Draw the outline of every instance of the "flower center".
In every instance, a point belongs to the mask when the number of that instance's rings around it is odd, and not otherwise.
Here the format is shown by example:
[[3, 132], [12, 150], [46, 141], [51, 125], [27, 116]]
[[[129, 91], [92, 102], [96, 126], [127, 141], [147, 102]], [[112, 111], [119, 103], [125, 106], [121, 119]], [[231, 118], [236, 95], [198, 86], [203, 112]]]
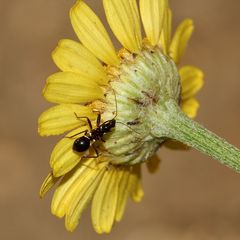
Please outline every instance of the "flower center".
[[109, 68], [110, 78], [109, 87], [106, 92], [106, 108], [102, 118], [107, 120], [115, 118], [116, 122], [116, 126], [110, 134], [106, 136], [106, 141], [103, 145], [105, 150], [103, 154], [111, 154], [112, 164], [134, 164], [142, 162], [151, 157], [165, 140], [164, 138], [155, 138], [151, 133], [151, 124], [149, 124], [149, 118], [151, 118], [151, 112], [163, 105], [167, 99], [172, 99], [180, 104], [181, 89], [180, 80], [177, 68], [174, 62], [168, 57], [164, 55], [158, 47], [144, 50], [139, 54], [135, 56], [123, 51], [121, 56], [123, 56], [121, 65], [118, 69], [114, 68]]

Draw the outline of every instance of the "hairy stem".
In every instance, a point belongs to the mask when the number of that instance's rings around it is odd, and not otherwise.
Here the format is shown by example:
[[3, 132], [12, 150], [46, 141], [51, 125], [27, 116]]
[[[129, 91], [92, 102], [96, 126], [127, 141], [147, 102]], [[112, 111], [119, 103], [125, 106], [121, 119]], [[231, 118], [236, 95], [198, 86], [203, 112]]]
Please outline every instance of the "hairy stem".
[[182, 112], [180, 108], [174, 100], [169, 100], [165, 102], [164, 106], [162, 106], [157, 110], [153, 111], [152, 123], [154, 127], [151, 132], [154, 136], [160, 138], [164, 137], [176, 140], [181, 142], [200, 151], [217, 160], [223, 164], [239, 172], [240, 172], [240, 150], [227, 142], [227, 141], [219, 137], [215, 134], [205, 128], [198, 123], [189, 118]]

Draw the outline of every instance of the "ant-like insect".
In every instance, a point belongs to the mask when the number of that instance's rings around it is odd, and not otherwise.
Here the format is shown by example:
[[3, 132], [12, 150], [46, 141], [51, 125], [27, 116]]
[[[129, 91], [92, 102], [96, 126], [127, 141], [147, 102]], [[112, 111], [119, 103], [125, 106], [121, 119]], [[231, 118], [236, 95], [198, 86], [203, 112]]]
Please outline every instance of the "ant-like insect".
[[95, 156], [87, 156], [84, 158], [96, 158], [100, 155], [99, 154], [97, 150], [92, 143], [101, 140], [102, 142], [106, 142], [103, 138], [103, 136], [107, 133], [111, 132], [111, 130], [115, 127], [116, 123], [117, 111], [117, 101], [115, 92], [114, 90], [116, 109], [116, 115], [110, 120], [105, 121], [101, 125], [101, 113], [98, 113], [97, 119], [96, 122], [96, 128], [93, 128], [92, 124], [89, 118], [87, 117], [80, 117], [75, 113], [74, 113], [77, 119], [81, 119], [82, 118], [86, 119], [90, 130], [86, 130], [78, 133], [68, 138], [71, 138], [78, 135], [82, 133], [84, 133], [84, 135], [76, 139], [75, 140], [73, 144], [72, 148], [75, 152], [79, 152], [79, 153], [87, 151], [90, 147], [91, 145], [94, 150], [96, 154]]
[[[96, 127], [95, 130], [92, 126], [90, 119], [87, 117], [78, 117], [76, 113], [74, 113], [77, 118], [83, 118], [87, 119], [87, 120], [90, 130], [86, 130], [75, 135], [71, 136], [72, 137], [73, 137], [82, 133], [84, 133], [84, 135], [76, 139], [73, 144], [72, 149], [77, 152], [83, 152], [87, 151], [90, 147], [91, 143], [100, 140], [104, 142], [103, 135], [107, 133], [111, 132], [112, 128], [114, 128], [116, 124], [116, 119], [115, 121], [116, 115], [113, 119], [105, 121], [101, 124], [100, 125], [101, 119], [101, 115], [100, 113], [98, 114]], [[96, 156], [87, 156], [87, 158], [96, 158], [100, 155], [99, 154], [96, 148], [92, 145], [92, 147], [94, 150], [96, 154]]]

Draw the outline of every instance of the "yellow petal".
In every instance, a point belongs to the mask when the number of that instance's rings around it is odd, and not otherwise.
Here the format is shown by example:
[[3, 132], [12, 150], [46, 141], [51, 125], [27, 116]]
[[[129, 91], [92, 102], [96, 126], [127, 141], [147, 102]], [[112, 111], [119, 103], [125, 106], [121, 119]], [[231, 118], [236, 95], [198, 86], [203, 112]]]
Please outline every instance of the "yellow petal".
[[102, 164], [98, 164], [98, 169], [95, 170], [93, 169], [88, 170], [88, 174], [86, 174], [77, 180], [76, 184], [75, 189], [72, 193], [72, 197], [68, 207], [66, 213], [65, 225], [67, 229], [68, 230], [72, 232], [77, 226], [79, 222], [82, 213], [92, 198], [96, 190], [102, 179], [104, 173], [106, 169], [105, 170], [105, 165], [103, 162]]
[[141, 50], [142, 44], [141, 30], [140, 23], [140, 19], [137, 5], [136, 0], [103, 0], [104, 7], [106, 16], [109, 24], [113, 32], [119, 41], [124, 47], [132, 52], [137, 53]]
[[87, 160], [83, 162], [85, 163], [78, 166], [69, 173], [65, 175], [54, 193], [51, 205], [51, 210], [53, 214], [60, 218], [61, 218], [65, 215], [67, 210], [70, 206], [71, 201], [73, 197], [73, 195], [77, 190], [81, 184], [82, 181], [84, 181], [85, 177], [90, 174], [93, 173], [92, 170], [91, 165], [95, 164], [96, 159], [87, 159]]
[[167, 56], [168, 52], [170, 43], [172, 28], [172, 11], [168, 8], [164, 16], [164, 22], [162, 31], [160, 39], [160, 44], [162, 47], [164, 54], [166, 54]]
[[122, 218], [124, 213], [127, 201], [130, 191], [130, 175], [131, 173], [128, 167], [125, 167], [123, 170], [122, 176], [121, 177], [119, 176], [120, 181], [119, 182], [119, 186], [118, 199], [116, 213], [115, 219], [117, 222], [121, 221]]
[[141, 166], [139, 165], [134, 165], [133, 168], [133, 170], [130, 177], [131, 185], [131, 191], [132, 189], [131, 196], [134, 202], [140, 202], [142, 199], [144, 195], [144, 193], [141, 182]]
[[103, 97], [103, 93], [100, 87], [96, 83], [92, 81], [88, 81], [80, 75], [75, 73], [67, 72], [61, 72], [51, 75], [47, 80], [47, 82], [43, 92], [44, 97], [50, 102], [57, 103], [80, 103], [92, 101]]
[[140, 8], [141, 16], [146, 35], [148, 39], [153, 46], [157, 45], [160, 39], [160, 35], [161, 35], [164, 18], [164, 14], [166, 13], [167, 5], [167, 0], [140, 0]]
[[39, 194], [42, 199], [50, 189], [56, 184], [59, 179], [59, 178], [53, 176], [52, 172], [51, 171], [45, 179], [40, 189], [40, 190]]
[[78, 37], [85, 47], [89, 49], [96, 57], [107, 64], [114, 65], [118, 65], [119, 61], [112, 43], [103, 25], [100, 20], [93, 11], [89, 8], [87, 4], [80, 0], [78, 0], [71, 10], [70, 15], [72, 25]]
[[193, 98], [191, 98], [185, 101], [183, 101], [182, 105], [182, 109], [185, 114], [189, 117], [191, 118], [195, 118], [197, 114], [197, 111], [199, 107], [199, 104], [197, 100]]
[[193, 23], [191, 19], [185, 19], [185, 20], [181, 22], [177, 29], [175, 33], [172, 41], [170, 47], [169, 53], [170, 57], [174, 60], [177, 65], [185, 52], [188, 42], [191, 36], [194, 29]]
[[195, 67], [191, 66], [184, 66], [179, 70], [180, 78], [181, 76], [182, 88], [182, 99], [185, 100], [194, 96], [202, 87], [204, 82], [203, 80], [204, 76], [203, 72], [199, 69]]
[[82, 157], [85, 153], [86, 152], [81, 153], [77, 153], [73, 151], [72, 147], [75, 140], [77, 138], [83, 135], [85, 133], [72, 137], [71, 136], [86, 130], [89, 128], [86, 126], [77, 129], [71, 132], [64, 138], [57, 143], [52, 152], [50, 160], [50, 165], [53, 170], [53, 173], [56, 178], [65, 174], [75, 167], [79, 162], [81, 159], [81, 155]]
[[139, 180], [141, 179], [137, 179], [137, 180], [136, 184], [135, 189], [132, 194], [132, 198], [134, 202], [138, 203], [139, 201], [140, 203], [144, 195], [144, 193], [141, 181]]
[[111, 230], [114, 220], [116, 212], [117, 203], [118, 197], [118, 184], [119, 180], [117, 177], [117, 171], [119, 170], [113, 169], [106, 171], [102, 180], [94, 196], [92, 204], [92, 221], [95, 231], [100, 234], [103, 233], [109, 233]]
[[160, 163], [161, 161], [158, 155], [156, 154], [155, 154], [150, 158], [148, 159], [147, 164], [148, 171], [151, 173], [155, 173], [159, 168]]
[[62, 71], [69, 72], [74, 72], [79, 74], [86, 79], [97, 82], [98, 84], [103, 85], [107, 83], [107, 78], [106, 73], [102, 65], [90, 51], [79, 43], [67, 39], [59, 41], [57, 48], [53, 51], [52, 56], [55, 63]]
[[50, 108], [41, 114], [38, 121], [38, 131], [41, 136], [58, 135], [75, 128], [81, 126], [86, 125], [86, 119], [77, 117], [87, 117], [91, 120], [95, 120], [97, 115], [93, 113], [91, 108], [88, 107], [75, 104], [61, 104]]

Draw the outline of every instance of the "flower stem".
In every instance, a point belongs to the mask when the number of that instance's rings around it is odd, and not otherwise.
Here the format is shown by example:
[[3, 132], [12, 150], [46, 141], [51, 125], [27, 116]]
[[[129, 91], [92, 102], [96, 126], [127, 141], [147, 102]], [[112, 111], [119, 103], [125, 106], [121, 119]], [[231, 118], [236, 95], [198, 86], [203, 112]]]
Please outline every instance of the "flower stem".
[[182, 112], [180, 108], [174, 100], [167, 100], [156, 112], [156, 108], [152, 113], [153, 113], [152, 123], [154, 127], [151, 132], [156, 137], [173, 139], [181, 142], [200, 151], [217, 160], [223, 164], [239, 172], [240, 172], [240, 150], [227, 142], [227, 141], [219, 137], [215, 134], [205, 128], [198, 123], [189, 118]]

